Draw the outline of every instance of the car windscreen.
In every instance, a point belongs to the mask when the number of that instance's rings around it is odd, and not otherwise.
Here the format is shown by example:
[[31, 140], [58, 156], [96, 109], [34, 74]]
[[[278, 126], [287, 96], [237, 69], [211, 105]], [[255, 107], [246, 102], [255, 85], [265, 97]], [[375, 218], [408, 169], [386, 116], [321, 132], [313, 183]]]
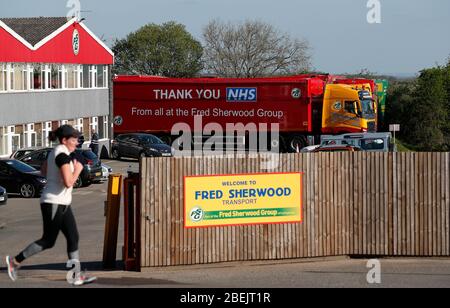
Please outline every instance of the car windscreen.
[[155, 136], [149, 135], [147, 136], [141, 136], [141, 141], [146, 143], [153, 144], [165, 144], [164, 142], [157, 137]]
[[25, 156], [31, 153], [33, 151], [18, 151], [14, 156], [15, 159], [20, 159]]
[[120, 135], [116, 137], [117, 142], [118, 141], [122, 141], [120, 142], [126, 141], [127, 137], [128, 138], [130, 137], [127, 135]]
[[361, 147], [365, 150], [384, 150], [385, 148], [385, 143], [383, 139], [363, 139], [361, 142]]
[[23, 173], [27, 173], [37, 171], [36, 169], [22, 162], [15, 160], [11, 160], [13, 161], [7, 161], [6, 164], [18, 171]]

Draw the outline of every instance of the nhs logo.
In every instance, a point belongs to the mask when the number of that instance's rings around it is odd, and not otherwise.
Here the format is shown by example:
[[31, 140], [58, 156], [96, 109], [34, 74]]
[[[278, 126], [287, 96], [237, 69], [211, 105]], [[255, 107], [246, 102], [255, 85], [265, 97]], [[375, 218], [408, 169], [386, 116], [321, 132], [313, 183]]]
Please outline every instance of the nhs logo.
[[227, 102], [257, 102], [257, 88], [227, 88]]

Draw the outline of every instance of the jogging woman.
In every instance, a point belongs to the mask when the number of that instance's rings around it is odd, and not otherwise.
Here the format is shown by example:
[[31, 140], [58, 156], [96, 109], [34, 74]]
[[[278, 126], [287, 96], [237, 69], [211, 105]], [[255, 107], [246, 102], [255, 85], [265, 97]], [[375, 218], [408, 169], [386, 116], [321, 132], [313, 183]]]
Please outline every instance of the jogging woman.
[[[67, 249], [69, 260], [73, 264], [79, 264], [79, 236], [75, 219], [71, 207], [73, 187], [83, 169], [83, 165], [79, 162], [71, 159], [70, 154], [74, 152], [78, 144], [78, 139], [81, 134], [71, 126], [65, 125], [51, 132], [49, 138], [52, 142], [59, 140], [60, 144], [50, 153], [47, 162], [42, 169], [42, 173], [47, 176], [47, 184], [41, 196], [40, 202], [41, 211], [43, 219], [43, 235], [41, 239], [33, 243], [14, 258], [7, 256], [6, 259], [9, 277], [15, 282], [17, 279], [17, 273], [21, 263], [32, 256], [37, 254], [54, 246], [60, 231], [63, 233], [67, 241]], [[82, 273], [77, 273], [71, 282], [77, 286], [92, 282], [96, 279], [91, 278]]]

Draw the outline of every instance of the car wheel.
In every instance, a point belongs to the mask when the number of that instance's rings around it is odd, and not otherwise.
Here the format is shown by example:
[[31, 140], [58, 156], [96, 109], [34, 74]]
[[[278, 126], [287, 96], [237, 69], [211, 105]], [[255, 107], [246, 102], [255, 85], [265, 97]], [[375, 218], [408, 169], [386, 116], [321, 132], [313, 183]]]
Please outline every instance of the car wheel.
[[112, 157], [114, 160], [118, 160], [120, 159], [120, 155], [118, 149], [113, 149], [112, 153]]
[[74, 188], [79, 188], [83, 187], [83, 181], [81, 177], [82, 176], [78, 177], [78, 178], [74, 184]]
[[305, 137], [301, 136], [293, 136], [290, 141], [290, 152], [293, 153], [300, 152], [301, 149], [307, 145], [307, 142]]
[[34, 186], [31, 184], [25, 183], [20, 186], [20, 195], [24, 198], [34, 198], [36, 194], [36, 190]]

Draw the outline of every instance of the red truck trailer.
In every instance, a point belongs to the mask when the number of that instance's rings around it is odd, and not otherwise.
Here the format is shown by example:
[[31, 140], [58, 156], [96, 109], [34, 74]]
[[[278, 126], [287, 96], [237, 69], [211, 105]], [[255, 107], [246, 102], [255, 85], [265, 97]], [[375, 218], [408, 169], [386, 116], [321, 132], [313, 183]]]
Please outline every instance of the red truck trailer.
[[[307, 145], [307, 136], [335, 133], [346, 133], [368, 131], [368, 119], [361, 113], [362, 107], [359, 92], [346, 85], [330, 85], [321, 78], [296, 76], [287, 77], [242, 79], [224, 78], [206, 78], [178, 79], [144, 76], [117, 76], [114, 80], [114, 135], [136, 132], [145, 132], [154, 134], [171, 143], [178, 134], [172, 135], [172, 129], [176, 124], [185, 123], [196, 133], [202, 133], [205, 125], [212, 123], [220, 125], [226, 133], [235, 123], [242, 123], [248, 131], [271, 129], [271, 124], [279, 124], [280, 140], [286, 151], [294, 151]], [[202, 116], [202, 126], [196, 126], [194, 122], [194, 116]]]

